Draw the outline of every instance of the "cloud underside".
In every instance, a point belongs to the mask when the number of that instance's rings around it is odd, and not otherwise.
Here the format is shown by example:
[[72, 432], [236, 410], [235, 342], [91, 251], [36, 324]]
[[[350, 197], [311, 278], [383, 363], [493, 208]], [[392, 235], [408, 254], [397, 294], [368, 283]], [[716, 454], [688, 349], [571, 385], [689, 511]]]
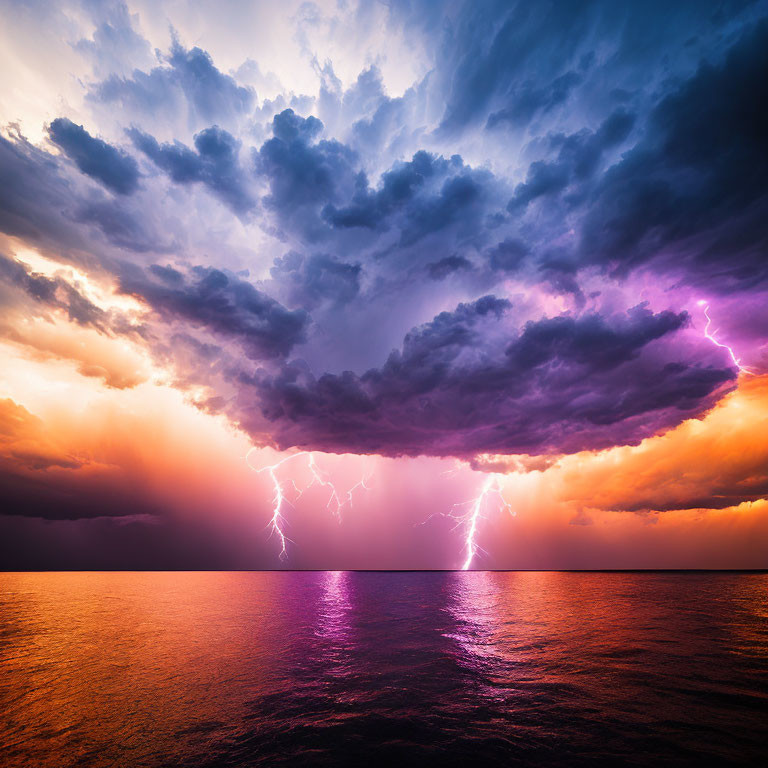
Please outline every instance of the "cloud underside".
[[709, 367], [682, 362], [668, 340], [685, 324], [686, 316], [669, 313], [655, 314], [640, 306], [611, 322], [597, 315], [585, 315], [577, 319], [562, 317], [528, 323], [514, 341], [502, 343], [496, 356], [479, 353], [481, 336], [499, 323], [508, 302], [489, 296], [440, 316], [406, 336], [402, 350], [392, 354], [383, 366], [358, 376], [351, 373], [313, 377], [297, 365], [287, 365], [278, 376], [243, 379], [244, 385], [236, 400], [242, 425], [249, 429], [248, 401], [251, 396], [270, 425], [269, 430], [279, 448], [300, 447], [340, 453], [354, 452], [405, 455], [470, 456], [477, 453], [564, 453], [636, 442], [708, 409], [734, 383], [734, 369]]
[[304, 362], [290, 355], [306, 339], [308, 315], [301, 311], [290, 311], [236, 276], [205, 267], [184, 271], [156, 266], [144, 272], [130, 265], [121, 279], [120, 290], [140, 300], [149, 310], [143, 328], [121, 328], [121, 318], [109, 317], [88, 302], [68, 283], [25, 272], [21, 264], [4, 259], [0, 266], [15, 273], [24, 297], [34, 304], [56, 310], [85, 325], [110, 332], [144, 336], [186, 376], [190, 362], [181, 352], [186, 349], [197, 371], [191, 380], [216, 390], [216, 380], [227, 386], [228, 397], [212, 396], [209, 409], [224, 412], [258, 441], [284, 448], [298, 447], [330, 452], [472, 457], [476, 453], [564, 454], [637, 442], [709, 409], [737, 380], [734, 365], [715, 365], [696, 360], [704, 340], [686, 338], [689, 315], [667, 311], [654, 313], [643, 304], [612, 316], [589, 313], [530, 321], [518, 330], [507, 321], [512, 302], [489, 295], [457, 307], [412, 330], [384, 364], [358, 375], [350, 371], [316, 377]]

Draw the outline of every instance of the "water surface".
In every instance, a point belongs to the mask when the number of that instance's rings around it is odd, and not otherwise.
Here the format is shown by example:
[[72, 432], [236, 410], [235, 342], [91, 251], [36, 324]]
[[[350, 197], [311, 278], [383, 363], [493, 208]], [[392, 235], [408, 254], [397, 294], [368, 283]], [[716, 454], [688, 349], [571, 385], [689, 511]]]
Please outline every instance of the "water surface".
[[700, 765], [707, 757], [722, 765], [767, 765], [768, 756], [768, 575], [693, 573], [541, 573], [168, 572], [164, 573], [0, 573], [0, 763], [4, 766], [51, 766], [442, 765]]

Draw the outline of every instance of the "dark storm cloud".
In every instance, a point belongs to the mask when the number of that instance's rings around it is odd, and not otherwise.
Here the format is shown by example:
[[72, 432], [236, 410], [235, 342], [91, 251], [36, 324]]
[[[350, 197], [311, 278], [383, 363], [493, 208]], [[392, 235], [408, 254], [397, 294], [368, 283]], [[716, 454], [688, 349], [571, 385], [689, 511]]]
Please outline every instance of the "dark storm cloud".
[[[240, 139], [212, 122], [249, 113], [253, 94], [216, 69], [207, 53], [175, 44], [165, 67], [101, 82], [93, 95], [143, 114], [177, 108], [181, 98], [195, 113], [194, 145], [161, 142], [135, 127], [128, 132], [136, 148], [177, 184], [203, 186], [241, 216], [255, 208], [257, 184], [268, 190], [261, 202], [264, 230], [282, 241], [268, 281], [259, 287], [216, 267], [124, 269], [120, 286], [152, 307], [158, 339], [190, 339], [164, 348], [168, 361], [178, 352], [180, 377], [192, 381], [198, 358], [244, 350], [249, 359], [270, 361], [270, 372], [240, 371], [236, 418], [263, 435], [263, 418], [271, 419], [277, 444], [340, 450], [470, 455], [476, 451], [558, 452], [630, 442], [707, 408], [734, 378], [732, 369], [713, 369], [674, 349], [671, 340], [686, 321], [683, 313], [634, 310], [627, 315], [591, 313], [532, 321], [517, 334], [505, 326], [503, 300], [475, 296], [535, 284], [583, 309], [583, 268], [590, 268], [590, 279], [619, 293], [611, 278], [642, 265], [688, 285], [703, 275], [745, 287], [765, 276], [766, 117], [754, 84], [766, 79], [766, 28], [752, 30], [724, 57], [718, 42], [710, 64], [656, 77], [643, 95], [628, 89], [621, 110], [609, 93], [625, 81], [601, 82], [594, 100], [582, 97], [595, 72], [629, 66], [628, 40], [641, 49], [653, 24], [640, 20], [641, 30], [621, 26], [639, 14], [591, 3], [585, 12], [565, 4], [550, 13], [521, 2], [500, 5], [485, 19], [469, 4], [460, 12], [476, 23], [453, 31], [437, 58], [453, 65], [429, 77], [447, 87], [441, 129], [426, 138], [447, 155], [409, 148], [379, 176], [370, 169], [386, 167], [365, 154], [397, 131], [404, 102], [387, 98], [375, 68], [366, 71], [348, 92], [326, 90], [349, 142], [337, 141], [319, 119], [285, 109], [271, 119], [271, 137], [252, 153], [252, 170], [239, 164]], [[137, 254], [158, 250], [141, 217], [143, 195], [67, 200], [66, 164], [19, 142], [4, 142], [0, 158], [19, 177], [18, 194], [0, 196], [0, 222], [30, 230], [54, 227], [35, 211], [35, 174], [44, 171], [53, 180], [40, 205], [48, 212], [68, 209], [69, 221], [94, 226], [112, 243]], [[507, 155], [492, 156], [505, 131], [526, 127], [532, 140], [519, 149], [528, 166], [515, 171], [516, 185], [449, 152], [473, 124], [467, 156], [485, 142], [492, 147], [488, 165], [503, 167]], [[343, 351], [371, 332], [371, 317], [398, 328], [363, 352], [325, 361], [326, 344]], [[464, 297], [468, 302], [407, 334], [402, 350], [384, 358], [408, 326], [429, 316], [420, 307], [453, 306]], [[83, 146], [102, 159], [119, 151], [80, 131], [70, 149], [76, 161]], [[586, 113], [570, 112], [559, 124], [547, 122], [578, 98]], [[310, 309], [321, 332], [308, 338], [309, 316]], [[287, 361], [308, 340], [301, 352], [309, 362]]]
[[[494, 3], [492, 9], [468, 4], [461, 11], [458, 21], [445, 32], [441, 54], [450, 77], [442, 128], [447, 131], [454, 131], [470, 123], [486, 118], [491, 107], [500, 102], [506, 105], [500, 110], [494, 111], [491, 123], [506, 119], [526, 120], [539, 110], [563, 101], [575, 82], [568, 86], [568, 73], [553, 72], [560, 62], [568, 62], [576, 53], [592, 22], [591, 13], [584, 5], [573, 3], [560, 4], [555, 8], [546, 8], [525, 3]], [[529, 68], [537, 68], [542, 75], [551, 77], [550, 86], [543, 88], [527, 84], [520, 90], [517, 84], [526, 79]], [[556, 77], [567, 76], [556, 85]]]
[[98, 189], [85, 195], [72, 178], [66, 163], [32, 144], [16, 131], [8, 139], [0, 135], [0, 175], [4, 182], [0, 187], [0, 231], [10, 235], [29, 239], [32, 243], [53, 250], [58, 254], [91, 262], [105, 261], [101, 243], [97, 246], [91, 240], [91, 227], [96, 227], [111, 244], [139, 253], [149, 251], [163, 252], [168, 250], [168, 243], [153, 232], [146, 215], [134, 198], [126, 195], [110, 196]]
[[95, 226], [109, 242], [121, 248], [138, 253], [168, 251], [168, 246], [148, 231], [141, 218], [141, 211], [135, 212], [112, 200], [88, 200], [81, 203], [73, 212], [74, 219], [79, 222]]
[[518, 239], [512, 238], [508, 238], [492, 248], [487, 252], [488, 261], [492, 269], [495, 270], [514, 272], [519, 269], [524, 259], [528, 256], [530, 249], [525, 243]]
[[0, 134], [0, 176], [4, 180], [0, 187], [0, 229], [9, 235], [29, 238], [33, 241], [47, 241], [55, 244], [60, 248], [82, 243], [81, 236], [61, 212], [71, 200], [72, 190], [70, 184], [61, 174], [57, 158], [36, 147], [16, 132], [9, 140]]
[[49, 137], [77, 166], [83, 173], [97, 180], [114, 192], [125, 195], [133, 193], [139, 186], [139, 173], [137, 163], [131, 156], [107, 143], [90, 135], [81, 125], [77, 125], [66, 118], [58, 118], [52, 121], [48, 129]]
[[661, 101], [651, 114], [645, 139], [603, 176], [586, 212], [580, 249], [583, 262], [610, 265], [624, 271], [661, 255], [667, 257], [672, 268], [683, 265], [689, 280], [704, 281], [714, 290], [757, 284], [768, 278], [768, 262], [764, 256], [768, 247], [768, 189], [764, 181], [768, 178], [768, 107], [757, 86], [768, 79], [768, 23], [763, 22], [743, 36], [720, 65], [702, 64], [695, 76]]
[[456, 272], [471, 269], [472, 265], [470, 261], [464, 257], [456, 255], [452, 255], [431, 263], [427, 265], [427, 270], [430, 277], [434, 280], [440, 280], [445, 278], [449, 275]]
[[399, 163], [391, 170], [383, 174], [380, 187], [372, 191], [364, 175], [358, 177], [355, 193], [349, 206], [338, 208], [330, 204], [323, 210], [323, 217], [336, 229], [361, 227], [370, 229], [385, 228], [397, 216], [400, 230], [399, 246], [410, 246], [426, 236], [444, 229], [451, 225], [476, 230], [486, 209], [487, 189], [492, 174], [465, 166], [460, 156], [455, 155], [448, 159], [420, 151], [414, 155], [411, 161]]
[[[481, 4], [466, 2], [453, 5], [450, 9], [430, 3], [394, 4], [393, 9], [408, 30], [419, 25], [427, 38], [437, 39], [433, 80], [445, 104], [440, 130], [451, 137], [470, 127], [484, 125], [498, 130], [524, 128], [571, 100], [587, 112], [599, 105], [604, 108], [610, 92], [628, 93], [646, 87], [650, 80], [701, 53], [717, 50], [728, 37], [728, 25], [740, 17], [749, 18], [756, 2], [709, 3], [685, 0], [672, 4], [659, 0], [618, 4], [609, 0], [534, 4], [522, 1], [492, 0]], [[437, 7], [440, 21], [434, 19]]]
[[578, 364], [589, 370], [609, 370], [635, 357], [638, 350], [652, 341], [681, 328], [688, 319], [686, 313], [678, 314], [666, 311], [655, 315], [645, 308], [636, 307], [614, 327], [609, 326], [605, 318], [595, 314], [586, 315], [577, 319], [566, 316], [561, 316], [528, 323], [519, 338], [505, 352], [517, 370], [535, 369], [555, 361]]
[[[392, 353], [383, 366], [359, 375], [349, 372], [314, 377], [298, 363], [289, 365], [277, 376], [241, 377], [241, 402], [257, 403], [279, 448], [298, 446], [334, 452], [471, 456], [477, 452], [546, 454], [603, 448], [618, 443], [632, 443], [675, 424], [686, 415], [708, 409], [735, 379], [735, 371], [682, 362], [672, 338], [687, 323], [687, 315], [668, 312], [654, 314], [642, 305], [611, 320], [596, 315], [566, 316], [528, 323], [514, 339], [504, 343], [504, 317], [510, 302], [488, 295], [472, 303], [459, 305], [454, 312], [445, 312], [407, 334], [401, 350]], [[256, 421], [246, 411], [239, 415], [244, 428], [256, 429]], [[493, 352], [487, 339], [497, 339], [498, 350]]]
[[502, 109], [493, 113], [487, 118], [487, 128], [493, 128], [505, 123], [510, 123], [516, 125], [526, 125], [539, 112], [546, 112], [567, 101], [572, 91], [582, 80], [582, 75], [574, 71], [569, 71], [555, 79], [547, 85], [542, 87], [527, 81], [515, 93], [510, 95], [510, 104]]
[[18, 472], [13, 465], [0, 459], [0, 491], [4, 500], [3, 514], [7, 515], [55, 520], [72, 520], [108, 517], [129, 517], [140, 513], [144, 515], [162, 514], [161, 504], [153, 503], [130, 480], [109, 475], [99, 478], [83, 473], [59, 474], [55, 476], [45, 470], [42, 465], [33, 466], [37, 455], [13, 457], [16, 461], [30, 464], [24, 472]]
[[249, 283], [235, 276], [210, 267], [193, 267], [186, 276], [171, 267], [154, 266], [148, 273], [138, 268], [127, 268], [119, 283], [122, 291], [146, 302], [158, 316], [168, 323], [182, 321], [196, 328], [203, 328], [223, 340], [238, 343], [248, 357], [255, 360], [283, 358], [288, 354], [294, 346], [304, 340], [309, 318], [303, 310], [290, 311]]
[[107, 104], [119, 104], [131, 114], [172, 115], [180, 109], [188, 111], [192, 124], [220, 122], [250, 114], [255, 104], [255, 94], [252, 89], [241, 86], [230, 76], [222, 73], [215, 66], [209, 54], [197, 47], [187, 50], [178, 41], [174, 41], [166, 65], [153, 68], [149, 73], [135, 70], [130, 78], [113, 75], [94, 86], [90, 94], [93, 100]]
[[507, 207], [511, 214], [523, 210], [534, 200], [559, 194], [570, 185], [588, 180], [595, 172], [603, 154], [606, 150], [624, 141], [632, 128], [635, 120], [634, 116], [622, 111], [616, 111], [602, 123], [595, 133], [585, 129], [567, 136], [561, 135], [549, 136], [549, 144], [559, 149], [556, 160], [551, 162], [535, 161], [529, 167], [526, 181], [515, 188], [515, 192]]
[[[434, 267], [436, 251], [473, 262], [473, 251], [487, 253], [492, 272], [514, 272], [518, 279], [546, 284], [552, 291], [572, 294], [582, 302], [579, 270], [597, 265], [609, 274], [623, 274], [654, 259], [654, 269], [717, 289], [738, 281], [744, 285], [765, 280], [765, 161], [766, 118], [753, 84], [766, 80], [764, 24], [746, 35], [720, 63], [705, 66], [688, 78], [660, 80], [656, 89], [617, 111], [613, 97], [588, 99], [602, 119], [589, 121], [597, 127], [548, 132], [531, 143], [530, 151], [546, 155], [530, 163], [524, 179], [503, 202], [504, 181], [484, 170], [468, 167], [457, 154], [448, 159], [422, 151], [388, 169], [373, 186], [361, 169], [365, 162], [344, 144], [317, 140], [322, 124], [287, 111], [274, 119], [274, 137], [259, 151], [259, 170], [269, 178], [271, 193], [267, 201], [277, 214], [286, 235], [336, 248], [346, 261], [354, 248], [355, 259], [386, 281], [399, 279], [405, 266], [421, 262], [429, 278], [445, 274], [450, 262]], [[599, 65], [603, 82], [612, 82], [605, 59], [580, 45], [562, 45], [562, 26], [568, 27], [569, 13], [577, 21], [572, 35], [592, 40], [599, 29], [615, 52], [616, 79], [636, 77], [638, 63], [682, 31], [696, 14], [690, 2], [670, 11], [670, 25], [654, 40], [654, 24], [640, 15], [639, 6], [621, 10], [597, 1], [584, 10], [562, 6], [549, 16], [525, 4], [499, 6], [484, 22], [469, 5], [462, 10], [474, 23], [457, 34], [450, 49], [462, 57], [454, 68], [443, 127], [471, 121], [502, 99], [514, 97], [511, 87], [537, 93], [536, 110], [544, 111], [563, 100]], [[558, 66], [574, 65], [563, 73], [548, 75], [532, 66], [556, 49]], [[724, 24], [744, 10], [734, 6], [722, 10]], [[713, 61], [724, 58], [721, 44], [711, 47]], [[714, 17], [695, 21], [711, 33]], [[479, 55], [472, 45], [493, 40]], [[374, 87], [368, 100], [381, 98], [380, 87]], [[659, 102], [649, 116], [647, 110], [651, 97]]]
[[393, 230], [395, 234], [394, 245], [399, 248], [409, 248], [428, 236], [449, 230], [455, 234], [445, 236], [448, 242], [457, 237], [479, 237], [483, 217], [496, 203], [491, 194], [495, 181], [488, 171], [470, 168], [457, 154], [448, 159], [420, 150], [409, 161], [397, 163], [383, 174], [377, 188], [371, 186], [355, 151], [350, 147], [337, 141], [317, 140], [323, 126], [316, 118], [301, 118], [289, 109], [273, 119], [273, 136], [255, 154], [256, 171], [268, 180], [270, 193], [264, 200], [265, 206], [275, 212], [285, 232], [310, 243], [344, 239], [345, 233], [370, 247], [392, 247], [393, 237], [383, 246], [382, 236]]
[[757, 475], [746, 476], [746, 471], [739, 466], [740, 472], [734, 472], [724, 477], [710, 477], [707, 490], [712, 492], [699, 495], [691, 495], [683, 499], [668, 500], [656, 499], [650, 494], [651, 498], [644, 498], [635, 502], [626, 502], [621, 505], [621, 511], [644, 513], [652, 510], [658, 512], [684, 510], [718, 510], [764, 499], [768, 496], [768, 475], [763, 466], [756, 468]]
[[292, 109], [286, 109], [274, 117], [272, 123], [273, 134], [275, 138], [287, 144], [291, 144], [297, 141], [308, 143], [317, 138], [323, 129], [323, 122], [312, 116], [306, 118], [296, 115]]
[[355, 298], [360, 290], [361, 265], [341, 262], [325, 254], [314, 254], [308, 257], [296, 252], [292, 252], [276, 259], [271, 270], [272, 277], [284, 286], [289, 286], [290, 305], [311, 308], [327, 300], [335, 305], [341, 305]]
[[270, 193], [264, 200], [265, 205], [276, 213], [282, 225], [291, 228], [310, 241], [321, 237], [326, 227], [319, 219], [318, 213], [321, 208], [336, 201], [344, 189], [353, 187], [357, 174], [354, 167], [358, 159], [352, 149], [337, 141], [316, 140], [323, 126], [315, 117], [303, 118], [288, 109], [274, 117], [272, 127], [274, 136], [265, 142], [254, 156], [256, 171], [266, 177], [269, 183]]
[[245, 175], [238, 162], [238, 155], [241, 143], [230, 134], [216, 125], [202, 131], [194, 136], [196, 152], [180, 142], [160, 145], [155, 138], [135, 128], [129, 129], [128, 134], [137, 148], [146, 155], [175, 182], [183, 184], [198, 182], [204, 185], [236, 213], [241, 214], [253, 209], [254, 201], [248, 190]]

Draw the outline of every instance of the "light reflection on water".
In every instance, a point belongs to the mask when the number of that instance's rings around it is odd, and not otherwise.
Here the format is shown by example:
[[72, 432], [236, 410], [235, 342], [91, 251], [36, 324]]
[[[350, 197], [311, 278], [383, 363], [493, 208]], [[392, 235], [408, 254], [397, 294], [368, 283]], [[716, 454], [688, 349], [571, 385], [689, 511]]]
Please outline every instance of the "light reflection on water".
[[462, 764], [481, 755], [485, 764], [698, 764], [712, 754], [723, 764], [766, 764], [764, 711], [768, 711], [768, 578], [765, 574], [385, 573], [110, 573], [0, 574], [0, 764], [11, 766], [311, 765], [421, 763]]
[[349, 582], [350, 578], [349, 572], [341, 571], [328, 571], [320, 574], [322, 593], [317, 618], [317, 632], [320, 637], [343, 643], [349, 638], [351, 628], [349, 615], [351, 607]]

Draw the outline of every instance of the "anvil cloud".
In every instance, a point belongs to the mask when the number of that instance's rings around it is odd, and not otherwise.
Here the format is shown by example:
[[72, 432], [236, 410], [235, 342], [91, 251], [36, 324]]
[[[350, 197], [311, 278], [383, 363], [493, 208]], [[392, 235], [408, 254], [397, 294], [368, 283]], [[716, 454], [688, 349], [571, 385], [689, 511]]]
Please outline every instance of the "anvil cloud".
[[[749, 384], [749, 406], [759, 412], [768, 338], [768, 109], [760, 87], [768, 80], [768, 5], [764, 2], [716, 3], [484, 3], [296, 4], [258, 9], [232, 2], [223, 15], [211, 5], [71, 1], [47, 10], [7, 0], [0, 149], [0, 338], [10, 371], [2, 382], [3, 451], [0, 466], [13, 520], [123, 518], [143, 526], [182, 506], [133, 469], [126, 475], [99, 437], [75, 447], [40, 419], [63, 408], [56, 387], [73, 399], [110, 398], [110, 424], [160, 397], [194, 413], [177, 417], [192, 430], [202, 419], [265, 451], [303, 450], [342, 455], [344, 467], [371, 455], [434, 466], [454, 459], [479, 469], [569, 477], [573, 488], [550, 503], [635, 512], [725, 506], [706, 502], [715, 492], [734, 507], [763, 498], [737, 469], [725, 479], [680, 487], [651, 504], [654, 494], [635, 488], [636, 500], [590, 503], [568, 467], [606, 451], [635, 467], [647, 444], [713, 418]], [[719, 337], [737, 350], [746, 372], [703, 333], [707, 304]], [[116, 453], [145, 452], [154, 466], [150, 434], [147, 441]], [[653, 481], [673, 465], [659, 448]], [[421, 503], [411, 525], [438, 511]], [[111, 489], [122, 499], [102, 512]]]

